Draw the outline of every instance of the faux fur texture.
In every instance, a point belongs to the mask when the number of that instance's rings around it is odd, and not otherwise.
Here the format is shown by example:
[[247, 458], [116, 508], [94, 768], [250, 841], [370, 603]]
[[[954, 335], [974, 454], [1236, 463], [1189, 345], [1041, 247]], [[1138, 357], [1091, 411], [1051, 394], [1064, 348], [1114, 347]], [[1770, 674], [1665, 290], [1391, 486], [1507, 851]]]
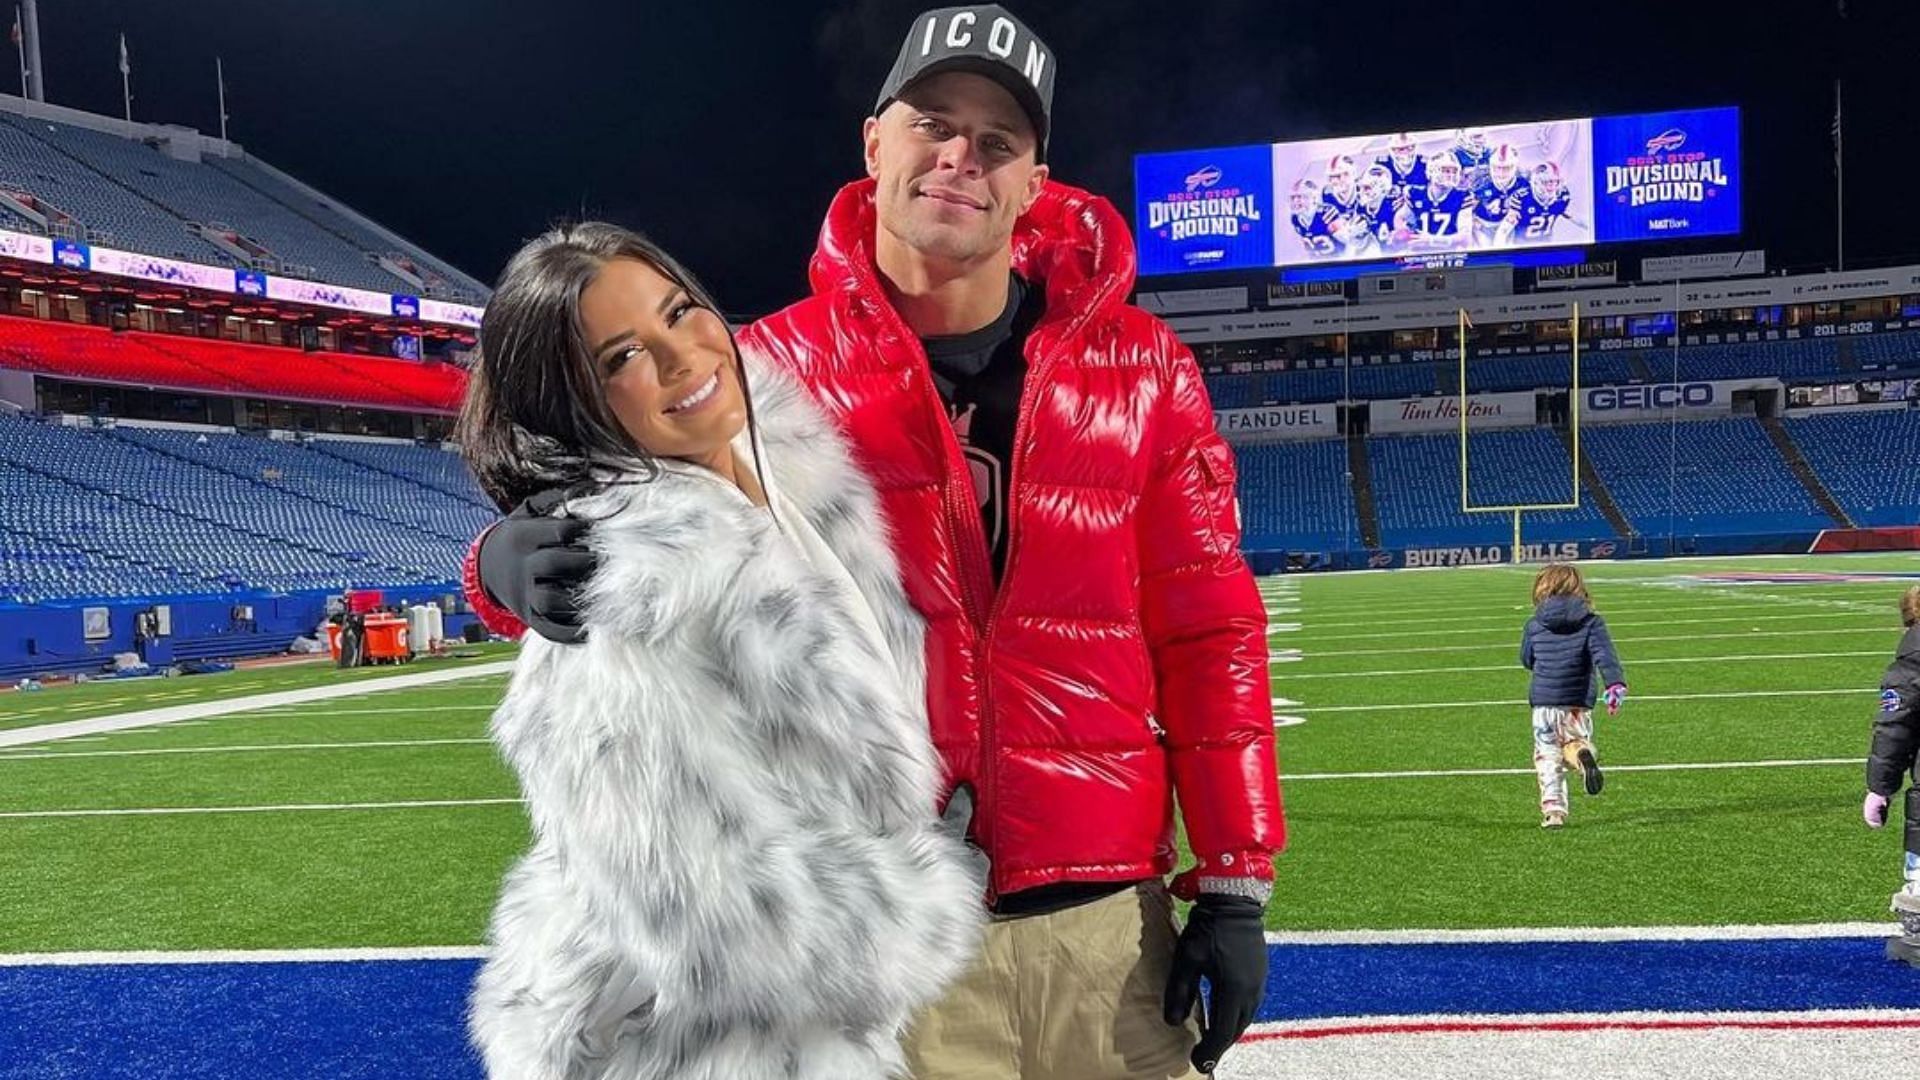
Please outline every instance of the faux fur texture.
[[901, 1073], [898, 1036], [911, 1010], [931, 1000], [971, 957], [980, 928], [983, 887], [962, 843], [936, 821], [938, 767], [924, 719], [922, 627], [903, 596], [874, 494], [835, 432], [794, 383], [758, 364], [749, 367], [768, 474], [848, 568], [881, 624], [891, 655], [881, 656], [852, 620], [844, 593], [804, 560], [776, 523], [718, 477], [681, 466], [612, 486], [573, 507], [598, 522], [589, 534], [600, 564], [585, 593], [586, 644], [560, 647], [529, 634], [491, 735], [520, 778], [535, 832], [533, 848], [508, 874], [490, 929], [491, 952], [471, 999], [471, 1031], [495, 1080], [876, 1080]]

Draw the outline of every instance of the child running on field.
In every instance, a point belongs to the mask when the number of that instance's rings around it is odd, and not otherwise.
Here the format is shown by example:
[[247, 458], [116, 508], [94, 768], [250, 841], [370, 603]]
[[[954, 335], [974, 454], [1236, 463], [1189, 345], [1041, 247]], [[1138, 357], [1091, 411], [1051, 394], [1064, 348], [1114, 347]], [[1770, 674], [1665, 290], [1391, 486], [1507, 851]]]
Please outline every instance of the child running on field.
[[1597, 670], [1605, 685], [1604, 698], [1610, 715], [1617, 713], [1626, 695], [1624, 674], [1603, 618], [1593, 608], [1579, 571], [1573, 565], [1556, 563], [1545, 567], [1536, 577], [1532, 594], [1535, 610], [1522, 632], [1521, 664], [1532, 673], [1528, 701], [1532, 708], [1533, 756], [1539, 786], [1543, 828], [1561, 828], [1567, 818], [1566, 775], [1569, 768], [1580, 772], [1588, 795], [1599, 795], [1604, 782], [1592, 738], [1592, 709], [1596, 701], [1595, 674]]

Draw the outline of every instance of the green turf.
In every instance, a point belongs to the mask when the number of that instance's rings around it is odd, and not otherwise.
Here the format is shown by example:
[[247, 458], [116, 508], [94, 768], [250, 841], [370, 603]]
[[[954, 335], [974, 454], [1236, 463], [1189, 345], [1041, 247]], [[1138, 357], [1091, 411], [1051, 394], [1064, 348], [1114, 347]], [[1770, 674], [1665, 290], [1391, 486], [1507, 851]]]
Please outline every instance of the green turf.
[[[1298, 650], [1302, 659], [1273, 665], [1276, 713], [1305, 721], [1278, 729], [1290, 837], [1269, 922], [1287, 929], [1825, 922], [1881, 919], [1898, 874], [1898, 833], [1867, 831], [1858, 820], [1862, 767], [1879, 675], [1900, 632], [1892, 602], [1908, 582], [1680, 587], [1678, 578], [1713, 571], [1916, 570], [1920, 560], [1895, 556], [1604, 563], [1585, 568], [1622, 651], [1633, 693], [1621, 717], [1599, 717], [1595, 735], [1611, 777], [1602, 797], [1576, 797], [1566, 831], [1540, 831], [1532, 774], [1357, 778], [1341, 774], [1530, 769], [1530, 738], [1517, 647], [1532, 571], [1506, 567], [1271, 579], [1275, 650]], [[475, 944], [505, 867], [528, 841], [524, 814], [516, 806], [0, 819], [0, 951]], [[72, 809], [298, 805], [512, 797], [513, 779], [484, 742], [391, 747], [364, 744], [416, 740], [481, 740], [504, 677], [484, 677], [0, 752], [0, 813]], [[379, 676], [304, 665], [212, 679], [100, 684], [0, 699], [0, 729], [196, 700], [155, 694], [244, 695]], [[1839, 764], [1625, 772], [1618, 766], [1833, 759]]]
[[424, 658], [405, 665], [381, 666], [341, 671], [325, 660], [290, 661], [269, 666], [241, 668], [229, 673], [175, 678], [98, 679], [83, 683], [53, 683], [39, 692], [0, 693], [0, 730], [120, 713], [347, 682], [376, 681], [396, 675], [453, 668], [510, 658], [513, 646], [490, 644], [459, 646], [455, 655], [441, 658]]

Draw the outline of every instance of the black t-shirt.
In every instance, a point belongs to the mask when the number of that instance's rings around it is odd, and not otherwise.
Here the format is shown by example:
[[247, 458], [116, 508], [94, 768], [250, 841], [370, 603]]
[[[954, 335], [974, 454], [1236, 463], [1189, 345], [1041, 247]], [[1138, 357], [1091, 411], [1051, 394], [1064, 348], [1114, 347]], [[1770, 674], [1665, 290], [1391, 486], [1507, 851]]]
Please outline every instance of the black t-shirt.
[[1007, 304], [991, 324], [969, 333], [922, 338], [933, 376], [970, 468], [973, 488], [981, 510], [996, 581], [1004, 570], [1007, 542], [1007, 505], [1014, 440], [1022, 389], [1027, 370], [1024, 347], [1027, 336], [1044, 311], [1044, 295], [1015, 274], [1010, 274]]
[[[934, 379], [969, 465], [991, 553], [996, 583], [1004, 572], [1007, 549], [1007, 510], [1013, 447], [1023, 385], [1027, 370], [1024, 347], [1027, 336], [1044, 312], [1044, 293], [1015, 274], [1010, 274], [1007, 303], [1001, 315], [986, 327], [964, 334], [922, 338]], [[1065, 882], [1002, 896], [994, 908], [999, 915], [1012, 917], [1039, 915], [1091, 902], [1130, 887], [1130, 882]]]

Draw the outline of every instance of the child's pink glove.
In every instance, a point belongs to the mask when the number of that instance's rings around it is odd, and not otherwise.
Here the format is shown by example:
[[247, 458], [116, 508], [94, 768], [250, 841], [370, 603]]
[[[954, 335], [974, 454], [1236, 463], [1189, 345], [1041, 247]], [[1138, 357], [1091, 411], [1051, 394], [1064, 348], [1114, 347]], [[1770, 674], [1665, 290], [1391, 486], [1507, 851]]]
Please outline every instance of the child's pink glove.
[[1627, 695], [1627, 686], [1621, 682], [1607, 686], [1603, 695], [1608, 715], [1617, 715]]
[[1862, 810], [1865, 823], [1872, 828], [1882, 828], [1886, 823], [1890, 801], [1889, 797], [1869, 792], [1864, 799]]

